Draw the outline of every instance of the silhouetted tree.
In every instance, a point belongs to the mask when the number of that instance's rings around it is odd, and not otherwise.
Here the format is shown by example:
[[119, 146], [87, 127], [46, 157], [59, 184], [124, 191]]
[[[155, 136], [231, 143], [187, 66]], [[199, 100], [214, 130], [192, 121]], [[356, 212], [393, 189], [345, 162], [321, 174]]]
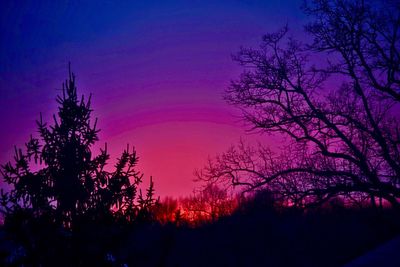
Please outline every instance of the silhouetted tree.
[[1, 205], [6, 218], [22, 211], [29, 211], [33, 217], [48, 216], [51, 222], [61, 224], [68, 228], [72, 228], [77, 220], [121, 219], [132, 222], [137, 217], [141, 210], [146, 210], [155, 203], [153, 182], [151, 182], [145, 199], [140, 194], [137, 200], [138, 187], [142, 180], [143, 175], [135, 169], [138, 159], [135, 150], [126, 149], [118, 160], [113, 171], [107, 171], [105, 167], [110, 157], [107, 151], [107, 145], [101, 150], [99, 155], [93, 156], [91, 149], [93, 145], [98, 139], [97, 119], [92, 123], [91, 116], [92, 110], [90, 106], [91, 96], [87, 100], [83, 97], [78, 98], [74, 74], [70, 70], [68, 80], [63, 84], [62, 93], [56, 98], [59, 105], [58, 116], [53, 115], [54, 121], [53, 125], [49, 125], [43, 121], [41, 116], [37, 124], [40, 138], [31, 138], [26, 144], [26, 150], [15, 149], [15, 163], [8, 162], [1, 169], [4, 180], [11, 188], [10, 192], [2, 193]]
[[249, 123], [253, 131], [284, 136], [289, 140], [287, 147], [280, 156], [265, 147], [253, 148], [243, 144], [232, 148], [226, 153], [210, 161], [204, 169], [198, 172], [198, 177], [209, 182], [228, 181], [235, 186], [243, 186], [244, 190], [252, 191], [258, 188], [266, 188], [291, 205], [319, 204], [333, 197], [340, 196], [347, 200], [369, 198], [375, 205], [375, 197], [382, 198], [399, 208], [400, 188], [400, 136], [399, 119], [400, 91], [400, 5], [398, 1], [374, 1], [316, 0], [305, 4], [304, 11], [314, 19], [304, 28], [314, 40], [308, 45], [287, 37], [287, 26], [275, 33], [264, 35], [259, 49], [243, 49], [233, 58], [245, 68], [239, 80], [233, 82], [226, 92], [226, 100], [243, 111], [244, 120]]
[[172, 197], [167, 197], [160, 201], [154, 211], [156, 219], [156, 220], [162, 224], [165, 224], [169, 222], [174, 222], [176, 219], [176, 213], [179, 211], [178, 206], [178, 199], [176, 199]]
[[200, 225], [203, 223], [211, 221], [214, 222], [219, 218], [225, 216], [231, 215], [237, 206], [238, 202], [236, 196], [229, 196], [226, 190], [221, 188], [214, 184], [209, 184], [202, 189], [194, 192], [191, 196], [184, 198], [180, 199], [180, 207], [182, 211], [182, 218], [193, 225]]

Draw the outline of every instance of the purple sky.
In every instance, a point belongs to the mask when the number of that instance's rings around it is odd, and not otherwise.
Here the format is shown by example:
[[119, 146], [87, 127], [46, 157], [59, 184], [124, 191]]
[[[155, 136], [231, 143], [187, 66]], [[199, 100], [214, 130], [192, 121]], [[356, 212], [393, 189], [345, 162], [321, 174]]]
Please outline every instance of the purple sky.
[[156, 189], [161, 196], [190, 194], [195, 185], [193, 181], [193, 170], [202, 166], [207, 157], [223, 151], [242, 137], [249, 138], [237, 118], [237, 112], [222, 101], [222, 94], [230, 81], [238, 76], [240, 69], [231, 59], [231, 54], [237, 52], [240, 46], [257, 46], [263, 33], [277, 30], [287, 22], [294, 33], [299, 32], [305, 19], [299, 8], [302, 1], [143, 1], [134, 4], [117, 1], [101, 1], [81, 3], [70, 1], [44, 1], [39, 4], [35, 1], [28, 1], [24, 4], [13, 1], [2, 1], [0, 5], [0, 118], [3, 129], [0, 133], [0, 159], [3, 163], [11, 158], [14, 145], [22, 145], [32, 133], [36, 133], [35, 122], [41, 111], [47, 119], [56, 111], [55, 98], [67, 73], [67, 62], [71, 61], [73, 70], [77, 77], [79, 93], [93, 94], [94, 115], [99, 118], [100, 144], [107, 142], [114, 158], [125, 148], [127, 142], [135, 146], [141, 159], [140, 167], [147, 177], [152, 175], [156, 184]]

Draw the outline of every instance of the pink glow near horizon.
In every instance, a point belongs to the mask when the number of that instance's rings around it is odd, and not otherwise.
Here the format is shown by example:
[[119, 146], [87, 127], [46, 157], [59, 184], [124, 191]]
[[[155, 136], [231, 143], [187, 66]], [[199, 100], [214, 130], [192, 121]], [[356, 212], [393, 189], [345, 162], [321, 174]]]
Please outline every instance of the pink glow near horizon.
[[[107, 141], [112, 160], [118, 157], [128, 142], [136, 147], [140, 160], [139, 167], [145, 174], [146, 180], [152, 174], [159, 196], [177, 196], [190, 194], [195, 186], [193, 172], [195, 168], [201, 168], [208, 157], [224, 151], [242, 137], [257, 139], [246, 135], [243, 125], [238, 120], [238, 112], [224, 102], [222, 95], [230, 80], [238, 77], [240, 69], [231, 59], [231, 54], [236, 52], [240, 46], [257, 46], [263, 33], [277, 29], [287, 22], [292, 23], [294, 29], [299, 28], [301, 18], [298, 8], [301, 1], [246, 2], [190, 4], [173, 1], [169, 4], [143, 4], [129, 10], [130, 6], [119, 10], [124, 15], [114, 16], [104, 9], [104, 23], [100, 16], [94, 25], [86, 20], [87, 12], [91, 12], [89, 6], [79, 6], [67, 15], [73, 14], [82, 20], [70, 29], [59, 21], [62, 15], [52, 16], [52, 11], [36, 5], [29, 11], [14, 11], [30, 13], [16, 16], [27, 29], [13, 28], [15, 23], [11, 21], [6, 33], [14, 37], [14, 32], [22, 31], [23, 41], [15, 37], [15, 43], [9, 50], [19, 49], [27, 55], [21, 59], [17, 53], [12, 59], [10, 51], [5, 58], [6, 62], [0, 73], [1, 98], [0, 103], [1, 124], [9, 126], [10, 132], [1, 132], [0, 159], [2, 163], [12, 158], [14, 145], [22, 146], [31, 133], [36, 133], [35, 122], [41, 111], [47, 121], [51, 122], [51, 115], [57, 111], [55, 99], [67, 74], [67, 62], [71, 60], [73, 70], [77, 77], [78, 93], [88, 95], [92, 92], [94, 116], [99, 118], [100, 140], [93, 153]], [[43, 11], [54, 22], [60, 23], [60, 29], [44, 28], [40, 21]], [[31, 36], [32, 31], [39, 34]]]

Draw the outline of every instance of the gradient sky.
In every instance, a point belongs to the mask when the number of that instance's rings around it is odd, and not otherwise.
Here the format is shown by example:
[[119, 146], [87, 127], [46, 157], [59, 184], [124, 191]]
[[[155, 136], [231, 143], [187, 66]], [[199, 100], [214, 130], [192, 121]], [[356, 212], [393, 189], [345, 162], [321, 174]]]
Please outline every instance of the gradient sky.
[[35, 122], [41, 111], [47, 119], [56, 111], [55, 97], [60, 91], [62, 81], [67, 77], [67, 64], [69, 60], [77, 77], [79, 93], [93, 94], [94, 115], [99, 118], [100, 145], [107, 141], [112, 157], [116, 158], [128, 143], [135, 146], [140, 157], [140, 168], [147, 176], [152, 175], [159, 195], [189, 195], [194, 187], [193, 170], [202, 166], [208, 157], [224, 151], [241, 137], [252, 139], [257, 137], [247, 135], [237, 117], [238, 113], [222, 101], [222, 93], [232, 79], [238, 76], [240, 69], [231, 59], [231, 54], [237, 51], [240, 46], [256, 46], [264, 33], [276, 30], [286, 23], [295, 32], [300, 30], [305, 18], [299, 10], [302, 0], [284, 1], [63, 1], [17, 1], [8, 0], [0, 2], [0, 122], [3, 128], [0, 132], [0, 159], [2, 163], [12, 158], [14, 145], [21, 146], [31, 134], [36, 132]]

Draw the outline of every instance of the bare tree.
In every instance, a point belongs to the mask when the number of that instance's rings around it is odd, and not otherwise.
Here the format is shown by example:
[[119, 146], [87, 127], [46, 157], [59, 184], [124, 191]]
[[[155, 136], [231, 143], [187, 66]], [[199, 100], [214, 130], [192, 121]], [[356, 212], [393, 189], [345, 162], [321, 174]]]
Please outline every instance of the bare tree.
[[214, 221], [221, 217], [229, 215], [236, 209], [237, 205], [237, 196], [229, 196], [226, 190], [221, 188], [214, 184], [209, 184], [202, 189], [196, 192], [191, 196], [180, 199], [179, 204], [180, 208], [182, 211], [182, 219], [189, 223], [193, 225], [200, 225], [205, 222]]
[[288, 145], [279, 156], [261, 145], [257, 150], [242, 143], [210, 161], [206, 167], [196, 174], [199, 178], [208, 182], [229, 182], [234, 186], [242, 186], [245, 192], [265, 187], [290, 204], [298, 205], [318, 204], [337, 196], [350, 200], [368, 197], [374, 204], [376, 197], [382, 198], [399, 209], [400, 187], [400, 130], [399, 126], [400, 86], [400, 3], [385, 1], [378, 3], [364, 1], [326, 0], [317, 0], [305, 4], [303, 10], [314, 19], [304, 29], [313, 39], [310, 44], [304, 44], [287, 36], [288, 28], [263, 36], [262, 43], [258, 49], [242, 48], [234, 58], [245, 69], [239, 79], [232, 82], [225, 95], [228, 102], [242, 110], [244, 119], [254, 131], [288, 137]]
[[159, 222], [163, 224], [165, 224], [169, 222], [175, 222], [176, 220], [176, 215], [179, 209], [178, 208], [178, 200], [172, 197], [166, 197], [155, 206], [154, 211], [153, 209], [155, 219]]

